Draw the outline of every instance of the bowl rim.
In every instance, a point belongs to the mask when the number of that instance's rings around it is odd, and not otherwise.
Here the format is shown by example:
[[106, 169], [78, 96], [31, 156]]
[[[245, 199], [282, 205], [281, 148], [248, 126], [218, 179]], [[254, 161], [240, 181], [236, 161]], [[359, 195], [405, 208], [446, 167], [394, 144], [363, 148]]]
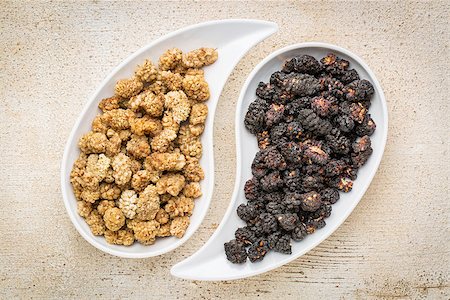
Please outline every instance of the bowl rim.
[[[230, 203], [218, 227], [206, 243], [195, 253], [176, 265], [181, 265], [186, 263], [198, 253], [205, 249], [214, 241], [216, 236], [220, 233], [230, 215], [234, 212], [234, 204], [238, 199], [239, 190], [241, 185], [241, 172], [242, 158], [240, 154], [242, 151], [242, 146], [240, 141], [242, 121], [240, 117], [244, 108], [242, 104], [247, 91], [256, 74], [270, 61], [276, 57], [286, 52], [293, 50], [300, 50], [306, 48], [323, 48], [332, 51], [340, 52], [350, 57], [362, 67], [372, 79], [372, 83], [380, 99], [382, 111], [384, 118], [382, 137], [380, 146], [381, 152], [372, 158], [376, 160], [374, 168], [370, 171], [369, 178], [369, 183], [362, 190], [361, 197], [348, 209], [339, 222], [334, 225], [329, 235], [323, 235], [318, 242], [313, 244], [297, 254], [292, 255], [269, 266], [257, 270], [253, 270], [243, 275], [237, 275], [227, 276], [225, 280], [233, 280], [245, 278], [261, 274], [277, 268], [298, 258], [315, 248], [336, 231], [347, 219], [359, 203], [371, 184], [380, 164], [382, 158], [384, 154], [388, 133], [388, 113], [386, 100], [381, 85], [373, 72], [362, 58], [351, 51], [336, 45], [322, 42], [303, 42], [289, 45], [274, 51], [257, 64], [248, 76], [241, 89], [237, 104], [235, 119], [236, 145], [236, 171], [235, 184]], [[181, 276], [181, 278], [193, 280], [198, 280], [217, 281], [223, 279], [208, 278], [208, 276]], [[175, 275], [174, 268], [173, 266], [171, 274]]]
[[[114, 249], [110, 246], [99, 243], [92, 234], [87, 232], [79, 226], [77, 219], [77, 212], [70, 208], [68, 193], [73, 193], [71, 189], [67, 189], [65, 184], [67, 179], [66, 175], [72, 167], [68, 165], [68, 158], [71, 142], [74, 138], [82, 121], [90, 106], [96, 99], [103, 88], [120, 70], [131, 62], [131, 61], [157, 44], [173, 37], [187, 31], [203, 27], [237, 22], [252, 24], [264, 24], [274, 26], [278, 29], [277, 23], [258, 19], [247, 19], [231, 18], [229, 19], [222, 19], [203, 22], [198, 23], [182, 27], [176, 30], [170, 32], [152, 41], [134, 52], [123, 60], [115, 67], [107, 75], [101, 82], [95, 90], [89, 97], [78, 116], [71, 130], [65, 145], [60, 167], [60, 178], [61, 192], [65, 208], [73, 225], [81, 236], [89, 243], [97, 249], [114, 256], [125, 258], [147, 258], [162, 255], [174, 250], [183, 244], [197, 231], [204, 219], [210, 206], [212, 199], [210, 199], [202, 220], [192, 233], [180, 243], [175, 243], [162, 249], [148, 252], [144, 252], [132, 253]], [[209, 163], [210, 167], [214, 169], [214, 156], [212, 152]], [[215, 180], [213, 171], [210, 177], [212, 184], [211, 190], [214, 189], [214, 184]], [[238, 62], [246, 54], [244, 53], [238, 58]], [[210, 112], [214, 120], [215, 110]], [[211, 191], [211, 198], [213, 192]]]

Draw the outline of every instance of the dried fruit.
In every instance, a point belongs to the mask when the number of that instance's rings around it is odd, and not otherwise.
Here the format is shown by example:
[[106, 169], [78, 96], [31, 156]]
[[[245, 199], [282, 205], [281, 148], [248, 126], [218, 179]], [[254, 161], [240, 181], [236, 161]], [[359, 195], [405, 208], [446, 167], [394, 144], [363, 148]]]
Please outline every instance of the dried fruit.
[[[184, 54], [180, 49], [172, 48], [163, 53], [159, 59], [157, 66], [147, 59], [137, 67], [132, 77], [117, 81], [114, 90], [115, 95], [101, 100], [98, 106], [102, 112], [93, 119], [91, 131], [82, 136], [79, 141], [80, 155], [74, 164], [70, 176], [79, 215], [83, 217], [94, 235], [104, 235], [106, 242], [111, 244], [128, 246], [137, 241], [145, 245], [152, 245], [158, 237], [174, 236], [180, 238], [186, 233], [195, 204], [194, 200], [202, 195], [200, 182], [205, 176], [199, 161], [202, 155], [201, 135], [204, 130], [209, 107], [202, 101], [208, 100], [210, 94], [204, 71], [198, 68], [214, 63], [218, 58], [218, 50], [210, 48], [200, 48]], [[261, 213], [258, 209], [255, 217]]]
[[256, 154], [251, 166], [253, 177], [246, 182], [244, 190], [247, 203], [240, 204], [237, 209], [238, 215], [247, 225], [236, 230], [235, 239], [224, 245], [228, 260], [234, 263], [244, 263], [248, 257], [251, 262], [261, 261], [270, 250], [288, 254], [292, 253], [291, 240], [300, 241], [326, 225], [325, 219], [330, 216], [333, 204], [339, 200], [339, 191], [347, 192], [351, 190], [359, 168], [365, 163], [372, 153], [371, 142], [369, 136], [375, 131], [375, 124], [368, 113], [370, 99], [374, 92], [373, 86], [367, 80], [360, 80], [356, 71], [349, 68], [349, 62], [330, 53], [319, 62], [313, 57], [308, 55], [297, 56], [285, 62], [281, 71], [271, 74], [269, 83], [259, 82], [256, 92], [257, 99], [250, 104], [244, 122], [247, 129], [256, 136], [260, 150]]

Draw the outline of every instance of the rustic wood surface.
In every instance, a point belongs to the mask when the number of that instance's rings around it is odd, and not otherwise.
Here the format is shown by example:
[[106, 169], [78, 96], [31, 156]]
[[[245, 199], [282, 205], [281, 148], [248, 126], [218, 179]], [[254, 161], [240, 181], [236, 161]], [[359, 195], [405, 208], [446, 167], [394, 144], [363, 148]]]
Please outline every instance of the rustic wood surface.
[[[187, 2], [177, 3], [76, 1], [72, 2], [2, 1], [0, 9], [0, 149], [2, 154], [0, 178], [0, 298], [102, 298], [205, 299], [284, 298], [289, 299], [348, 298], [425, 298], [450, 299], [449, 118], [448, 87], [450, 83], [449, 27], [450, 1], [360, 3], [348, 1], [328, 2]], [[89, 97], [107, 74], [127, 56], [152, 40], [175, 29], [203, 21], [223, 18], [255, 18], [275, 21], [281, 26], [278, 33], [257, 46], [239, 63], [229, 79], [219, 102], [214, 125], [217, 182], [211, 207], [200, 229], [189, 241], [175, 251], [159, 257], [139, 260], [122, 259], [97, 251], [81, 237], [72, 225], [64, 208], [60, 190], [59, 171], [64, 145], [75, 120]], [[388, 144], [380, 168], [365, 196], [346, 222], [329, 238], [306, 255], [274, 271], [243, 280], [216, 283], [181, 280], [170, 276], [169, 270], [172, 265], [193, 253], [209, 238], [228, 206], [234, 183], [235, 162], [234, 119], [236, 100], [246, 76], [259, 61], [276, 49], [295, 42], [322, 41], [341, 45], [360, 55], [378, 76], [387, 98], [390, 116]]]

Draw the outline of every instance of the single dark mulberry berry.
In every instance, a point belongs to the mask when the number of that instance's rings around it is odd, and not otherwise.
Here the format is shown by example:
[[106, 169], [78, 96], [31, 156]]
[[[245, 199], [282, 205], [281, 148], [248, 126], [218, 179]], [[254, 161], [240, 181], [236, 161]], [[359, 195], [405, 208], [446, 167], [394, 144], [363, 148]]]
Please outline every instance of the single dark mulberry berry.
[[358, 153], [352, 153], [351, 156], [353, 165], [358, 168], [364, 165], [367, 161], [373, 152], [373, 149], [369, 146], [370, 147], [366, 150]]
[[355, 131], [355, 133], [359, 136], [363, 136], [368, 135], [368, 136], [372, 135], [376, 128], [376, 124], [375, 123], [371, 117], [370, 114], [367, 114], [364, 119], [362, 123], [357, 125]]
[[322, 204], [320, 194], [314, 191], [306, 193], [301, 196], [301, 208], [305, 211], [313, 212], [317, 210], [320, 206]]
[[284, 123], [280, 123], [275, 126], [271, 128], [270, 133], [270, 140], [273, 145], [278, 145], [288, 141], [288, 137], [286, 136], [287, 128], [287, 124], [283, 122]]
[[284, 210], [284, 206], [280, 203], [276, 202], [270, 202], [266, 204], [266, 211], [271, 214], [274, 215], [283, 213], [285, 209]]
[[322, 189], [324, 186], [323, 182], [322, 177], [317, 175], [318, 174], [316, 174], [312, 175], [304, 176], [302, 179], [302, 187], [303, 191], [308, 192]]
[[250, 104], [244, 120], [245, 127], [252, 133], [255, 134], [264, 130], [265, 122], [265, 118], [266, 110], [268, 109], [268, 105], [266, 101], [258, 98]]
[[320, 89], [319, 80], [312, 75], [304, 74], [291, 73], [290, 74], [286, 74], [277, 77], [278, 85], [281, 89], [293, 94], [301, 97], [313, 95], [317, 93]]
[[316, 144], [306, 145], [304, 151], [304, 157], [312, 162], [320, 165], [324, 165], [328, 162], [329, 158], [329, 154], [325, 151], [324, 151], [322, 146], [323, 145], [314, 143]]
[[268, 192], [272, 192], [277, 190], [283, 187], [283, 179], [282, 179], [279, 171], [272, 171], [266, 175], [261, 178], [260, 183], [262, 190]]
[[266, 122], [266, 126], [270, 128], [271, 127], [277, 124], [283, 119], [284, 115], [284, 109], [285, 111], [284, 105], [275, 104], [271, 104], [266, 114], [265, 118]]
[[283, 235], [285, 236], [281, 236], [276, 242], [274, 247], [273, 248], [274, 251], [285, 254], [292, 254], [291, 243], [290, 244], [291, 236], [289, 235]]
[[262, 239], [261, 239], [250, 246], [248, 250], [248, 258], [249, 258], [251, 262], [256, 262], [262, 260], [267, 253], [270, 249], [267, 241]]
[[249, 226], [244, 226], [246, 227], [238, 228], [235, 232], [235, 237], [237, 241], [241, 242], [246, 245], [250, 245], [254, 243], [257, 239], [256, 235], [255, 234], [251, 229]]
[[245, 221], [249, 221], [257, 217], [260, 212], [257, 206], [249, 203], [250, 204], [240, 204], [237, 209], [237, 213], [240, 218]]
[[318, 116], [323, 117], [331, 116], [335, 115], [338, 111], [338, 106], [334, 97], [324, 98], [326, 97], [321, 96], [312, 98], [311, 103], [311, 107], [312, 109]]
[[296, 56], [289, 60], [287, 60], [283, 66], [282, 71], [286, 73], [290, 73], [293, 72], [311, 74], [313, 75], [319, 73], [322, 69], [322, 67], [318, 61], [313, 57], [309, 55], [302, 55], [300, 56]]
[[334, 122], [337, 128], [343, 132], [347, 133], [353, 130], [353, 129], [355, 125], [353, 120], [349, 115], [345, 114], [339, 114], [341, 115], [337, 115], [334, 119]]
[[244, 187], [245, 197], [250, 200], [256, 200], [260, 195], [260, 188], [258, 180], [254, 177], [251, 179], [250, 179], [246, 182]]
[[245, 245], [242, 243], [236, 240], [232, 240], [227, 243], [224, 244], [225, 251], [227, 258], [230, 262], [238, 264], [243, 263], [246, 261], [247, 257], [247, 253], [245, 249]]
[[301, 109], [307, 109], [311, 108], [311, 98], [307, 97], [300, 97], [302, 98], [297, 98], [295, 99], [291, 102], [286, 105], [285, 110], [285, 114], [296, 117]]
[[360, 79], [360, 78], [356, 70], [352, 69], [344, 71], [343, 71], [339, 78], [344, 84], [347, 84]]
[[291, 169], [293, 170], [288, 170], [284, 171], [283, 176], [284, 185], [290, 190], [293, 191], [301, 190], [302, 180], [301, 172], [297, 169]]
[[368, 81], [363, 79], [364, 80], [357, 80], [350, 83], [343, 89], [343, 91], [347, 100], [353, 102], [370, 101], [370, 99], [374, 93], [374, 89], [372, 84]]
[[288, 213], [286, 214], [280, 214], [276, 215], [277, 221], [278, 219], [279, 226], [283, 229], [287, 231], [290, 231], [294, 229], [297, 225], [299, 221], [299, 219], [297, 215], [292, 213]]
[[320, 191], [320, 193], [321, 199], [323, 203], [328, 203], [333, 204], [337, 202], [339, 200], [340, 196], [338, 190], [334, 188], [327, 188]]
[[264, 233], [270, 234], [271, 233], [277, 231], [278, 227], [278, 223], [276, 217], [269, 213], [261, 213], [258, 218], [258, 221], [255, 226], [260, 227]]
[[331, 132], [332, 127], [331, 123], [327, 120], [326, 119], [322, 119], [314, 113], [314, 111], [310, 109], [304, 109], [299, 111], [298, 119], [304, 128], [315, 134], [320, 135], [325, 135]]
[[303, 133], [303, 129], [299, 121], [293, 121], [287, 124], [287, 125], [285, 134], [289, 140], [299, 140]]
[[331, 159], [327, 164], [325, 167], [325, 176], [330, 177], [334, 177], [339, 175], [342, 174], [347, 166], [347, 164], [342, 160], [335, 159]]
[[275, 86], [271, 84], [262, 82], [260, 82], [256, 90], [256, 94], [259, 98], [264, 99], [271, 102], [272, 101], [274, 96], [276, 93]]
[[291, 236], [294, 241], [299, 241], [303, 240], [305, 236], [307, 236], [308, 233], [307, 233], [305, 224], [301, 223], [293, 229], [291, 233]]
[[300, 167], [301, 166], [302, 156], [302, 148], [298, 143], [292, 142], [286, 142], [288, 143], [284, 143], [279, 146], [281, 151], [280, 151], [286, 161], [296, 167]]

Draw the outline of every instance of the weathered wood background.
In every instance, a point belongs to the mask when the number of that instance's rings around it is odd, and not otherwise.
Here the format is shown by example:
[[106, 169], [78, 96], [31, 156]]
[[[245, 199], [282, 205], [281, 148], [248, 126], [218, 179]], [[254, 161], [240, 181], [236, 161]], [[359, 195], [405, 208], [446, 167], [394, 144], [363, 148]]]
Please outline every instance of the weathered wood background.
[[[284, 298], [289, 299], [308, 298], [433, 298], [448, 299], [450, 295], [449, 259], [450, 255], [449, 142], [449, 95], [450, 75], [449, 34], [450, 2], [446, 1], [368, 3], [345, 1], [331, 3], [325, 2], [196, 2], [175, 3], [78, 1], [66, 2], [20, 1], [2, 1], [0, 8], [0, 146], [1, 154], [0, 189], [0, 298], [89, 298], [94, 296], [107, 299], [130, 298], [230, 298]], [[173, 252], [159, 257], [140, 260], [122, 259], [105, 254], [92, 247], [76, 232], [65, 211], [60, 193], [59, 170], [64, 145], [76, 118], [89, 97], [111, 69], [131, 53], [158, 37], [175, 29], [198, 22], [223, 18], [254, 18], [276, 21], [280, 27], [279, 32], [253, 49], [237, 66], [226, 85], [218, 106], [215, 122], [216, 177], [221, 184], [216, 184], [212, 205], [200, 229], [187, 243]], [[347, 221], [329, 238], [314, 250], [293, 262], [269, 273], [243, 280], [217, 283], [184, 281], [171, 277], [168, 271], [172, 265], [196, 251], [211, 235], [229, 203], [234, 183], [235, 161], [234, 126], [234, 109], [240, 88], [251, 69], [270, 52], [288, 44], [307, 41], [325, 41], [343, 46], [362, 56], [379, 78], [386, 94], [390, 112], [389, 136], [385, 154], [379, 170], [365, 196]]]

